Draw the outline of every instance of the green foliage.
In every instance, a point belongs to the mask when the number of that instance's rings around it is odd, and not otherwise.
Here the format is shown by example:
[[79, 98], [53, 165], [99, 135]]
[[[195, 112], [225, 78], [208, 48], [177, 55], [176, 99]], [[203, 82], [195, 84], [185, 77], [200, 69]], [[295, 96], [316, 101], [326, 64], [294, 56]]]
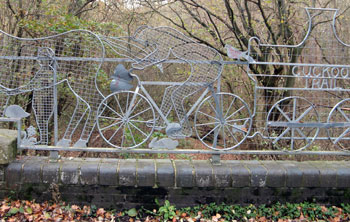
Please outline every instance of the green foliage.
[[163, 133], [159, 131], [155, 131], [154, 133], [153, 131], [152, 138], [160, 138], [158, 139], [163, 138], [167, 137], [168, 136]]
[[17, 192], [14, 190], [10, 190], [8, 196], [8, 197], [10, 200], [14, 200], [18, 198], [17, 196]]
[[[264, 218], [269, 221], [277, 221], [280, 219], [294, 219], [305, 218], [309, 221], [327, 221], [333, 218], [339, 217], [340, 211], [346, 214], [350, 213], [350, 204], [341, 204], [342, 209], [335, 207], [329, 207], [321, 206], [317, 204], [304, 202], [296, 204], [288, 203], [285, 204], [277, 203], [270, 206], [264, 205], [257, 206], [251, 205], [247, 206], [220, 204], [213, 203], [184, 208], [180, 209], [178, 215], [184, 213], [192, 217], [199, 215], [204, 219], [212, 219], [213, 216], [219, 217], [226, 221], [230, 221], [234, 220], [239, 221], [247, 221], [250, 219]], [[348, 216], [343, 215], [343, 218]]]
[[158, 206], [160, 206], [159, 209], [158, 208], [157, 215], [164, 219], [164, 221], [168, 221], [169, 219], [173, 219], [176, 215], [176, 208], [173, 204], [172, 206], [168, 200], [165, 200], [165, 202], [163, 206], [161, 206], [160, 205], [158, 200], [156, 199], [155, 201]]
[[[91, 215], [96, 215], [97, 207], [95, 205], [91, 205]], [[69, 208], [69, 205], [68, 206]]]
[[48, 16], [47, 19], [40, 19], [36, 20], [30, 19], [24, 19], [20, 21], [19, 25], [27, 30], [32, 33], [34, 33], [38, 36], [48, 32], [55, 33], [61, 33], [69, 30], [76, 29], [82, 29], [93, 28], [94, 24], [84, 20], [68, 14], [64, 14], [64, 10], [59, 10], [56, 12], [51, 12], [56, 15], [54, 16]]
[[[125, 146], [136, 146], [134, 145], [139, 144], [144, 140], [139, 133], [131, 128], [129, 124], [124, 131], [125, 135], [125, 138], [127, 142], [126, 142]], [[137, 127], [139, 125], [138, 123], [134, 123], [135, 126]], [[140, 118], [139, 120], [141, 120]]]
[[98, 87], [102, 92], [107, 94], [107, 96], [110, 92], [109, 86], [111, 81], [109, 74], [102, 69], [99, 69], [99, 73], [97, 75], [97, 81]]
[[342, 203], [341, 206], [343, 208], [343, 212], [347, 214], [350, 214], [350, 204], [346, 204]]
[[84, 29], [92, 31], [96, 33], [118, 35], [122, 30], [120, 26], [117, 23], [108, 21], [106, 22], [98, 22], [94, 19], [91, 19], [90, 16], [84, 16], [78, 15], [71, 11], [70, 8], [69, 2], [62, 1], [54, 2], [47, 1], [43, 1], [38, 8], [34, 9], [36, 16], [28, 16], [20, 18], [18, 22], [18, 28], [23, 28], [29, 33], [31, 33], [31, 37], [47, 36], [49, 33], [53, 34], [58, 33], [62, 33], [70, 30], [77, 29]]

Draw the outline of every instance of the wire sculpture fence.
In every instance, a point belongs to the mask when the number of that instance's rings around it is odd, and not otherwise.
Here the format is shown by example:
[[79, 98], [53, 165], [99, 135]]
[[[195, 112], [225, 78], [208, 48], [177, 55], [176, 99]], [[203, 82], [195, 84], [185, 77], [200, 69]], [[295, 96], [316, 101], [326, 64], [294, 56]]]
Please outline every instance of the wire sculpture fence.
[[[257, 123], [258, 131], [262, 133], [265, 138], [272, 140], [272, 146], [277, 149], [298, 151], [306, 149], [317, 140], [330, 140], [332, 145], [336, 145], [343, 150], [349, 149], [349, 123], [348, 119], [349, 77], [349, 68], [348, 59], [349, 45], [345, 44], [339, 37], [336, 29], [337, 9], [321, 9], [307, 8], [306, 11], [309, 18], [309, 23], [304, 40], [297, 45], [277, 46], [262, 44], [256, 39], [251, 39], [251, 45], [250, 56], [254, 58], [259, 57], [256, 62], [250, 64], [248, 74], [255, 84], [256, 97], [253, 116], [264, 116], [259, 120], [264, 122]], [[271, 65], [279, 67], [271, 72]], [[256, 48], [253, 43], [257, 43]]]
[[[309, 19], [304, 40], [296, 45], [270, 45], [261, 43], [258, 38], [251, 38], [247, 53], [231, 52], [239, 59], [225, 62], [216, 50], [198, 43], [174, 29], [167, 27], [140, 27], [132, 37], [106, 37], [82, 30], [75, 30], [48, 37], [32, 39], [18, 38], [0, 31], [0, 110], [3, 121], [33, 118], [29, 116], [32, 110], [39, 133], [37, 137], [33, 127], [27, 130], [26, 137], [19, 136], [20, 148], [56, 151], [61, 150], [78, 151], [149, 153], [260, 154], [290, 154], [349, 155], [350, 127], [349, 68], [349, 45], [343, 42], [337, 32], [336, 24], [338, 9], [305, 8]], [[244, 81], [233, 93], [222, 92], [221, 79], [225, 66], [240, 71]], [[172, 139], [182, 139], [194, 135], [207, 149], [161, 149], [164, 144], [179, 144]], [[58, 116], [63, 116], [64, 109], [60, 104], [60, 93], [70, 93], [75, 101], [74, 107], [69, 103], [69, 122], [60, 126]], [[94, 138], [101, 138], [108, 147], [86, 147], [94, 132], [98, 133]], [[169, 81], [153, 81], [143, 74], [147, 69], [165, 78]], [[16, 95], [29, 94], [32, 99], [19, 105]], [[251, 87], [251, 98], [241, 91], [242, 85]], [[314, 151], [315, 146], [325, 147], [324, 144], [341, 149], [318, 149]], [[167, 136], [171, 139], [157, 142], [156, 135]], [[160, 87], [165, 92], [160, 96], [155, 87]]]

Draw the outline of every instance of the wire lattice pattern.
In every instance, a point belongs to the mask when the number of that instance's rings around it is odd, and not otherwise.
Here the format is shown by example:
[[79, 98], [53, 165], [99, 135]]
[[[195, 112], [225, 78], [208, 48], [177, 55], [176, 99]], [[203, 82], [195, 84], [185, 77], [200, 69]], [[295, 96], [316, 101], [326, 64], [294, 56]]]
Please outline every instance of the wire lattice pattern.
[[[53, 91], [54, 87], [54, 78], [57, 78], [57, 83], [65, 82], [76, 97], [77, 102], [75, 110], [64, 136], [58, 144], [69, 146], [72, 138], [72, 134], [76, 131], [80, 123], [84, 124], [80, 138], [76, 144], [78, 146], [86, 146], [95, 124], [96, 112], [98, 106], [103, 97], [96, 86], [95, 81], [104, 57], [104, 47], [98, 36], [88, 31], [70, 31], [58, 35], [34, 39], [28, 39], [18, 38], [1, 32], [0, 37], [0, 79], [1, 95], [0, 99], [1, 113], [2, 114], [11, 96], [35, 90], [33, 96], [33, 107], [41, 137], [40, 144], [48, 144], [48, 121], [52, 115], [54, 97]], [[96, 60], [83, 59], [86, 58], [99, 58], [100, 61]]]

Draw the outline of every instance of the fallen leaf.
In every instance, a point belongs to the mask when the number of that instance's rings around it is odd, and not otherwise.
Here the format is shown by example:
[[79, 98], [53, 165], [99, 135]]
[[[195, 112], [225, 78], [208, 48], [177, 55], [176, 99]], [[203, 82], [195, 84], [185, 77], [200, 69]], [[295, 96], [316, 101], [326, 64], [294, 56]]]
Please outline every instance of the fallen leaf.
[[19, 209], [15, 207], [13, 208], [11, 208], [8, 213], [12, 215], [17, 214], [19, 211]]
[[106, 213], [105, 214], [105, 218], [107, 219], [111, 219], [112, 215], [108, 212]]
[[72, 205], [71, 208], [71, 209], [75, 210], [79, 210], [80, 208], [80, 207], [76, 205]]
[[264, 216], [262, 217], [260, 217], [258, 221], [260, 222], [264, 222], [267, 221], [266, 217]]
[[341, 220], [341, 218], [340, 217], [337, 217], [333, 218], [329, 221], [334, 222], [340, 222]]
[[47, 212], [45, 212], [44, 215], [45, 219], [47, 219], [51, 218], [50, 214]]
[[1, 207], [1, 211], [6, 212], [7, 212], [7, 209], [8, 211], [11, 207], [7, 205], [2, 205]]
[[27, 209], [26, 207], [26, 211], [28, 214], [32, 214], [33, 211], [32, 208], [28, 207]]
[[19, 200], [18, 199], [15, 203], [15, 207], [18, 208], [22, 205], [21, 204]]
[[97, 216], [101, 216], [104, 215], [105, 211], [103, 208], [99, 208], [96, 213]]
[[127, 212], [128, 216], [132, 217], [136, 217], [137, 215], [137, 210], [134, 208], [131, 209]]

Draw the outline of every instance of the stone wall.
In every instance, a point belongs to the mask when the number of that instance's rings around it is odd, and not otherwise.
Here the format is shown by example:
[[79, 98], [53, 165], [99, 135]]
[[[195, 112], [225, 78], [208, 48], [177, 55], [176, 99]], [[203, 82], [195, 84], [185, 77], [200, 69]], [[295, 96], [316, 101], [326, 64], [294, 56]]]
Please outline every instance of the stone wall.
[[161, 202], [167, 199], [178, 207], [190, 206], [212, 202], [232, 204], [268, 204], [278, 202], [300, 202], [304, 201], [317, 202], [329, 205], [350, 202], [350, 163], [346, 161], [328, 162], [258, 161], [222, 161], [221, 166], [214, 165], [209, 161], [125, 159], [80, 159], [64, 158], [55, 163], [51, 162], [45, 157], [27, 157], [12, 162], [6, 169], [6, 185], [7, 193], [1, 193], [20, 198], [33, 198], [39, 201], [50, 200], [62, 200], [73, 204], [94, 204], [98, 206], [110, 208], [127, 208], [144, 206], [150, 208], [154, 207], [156, 198]]

